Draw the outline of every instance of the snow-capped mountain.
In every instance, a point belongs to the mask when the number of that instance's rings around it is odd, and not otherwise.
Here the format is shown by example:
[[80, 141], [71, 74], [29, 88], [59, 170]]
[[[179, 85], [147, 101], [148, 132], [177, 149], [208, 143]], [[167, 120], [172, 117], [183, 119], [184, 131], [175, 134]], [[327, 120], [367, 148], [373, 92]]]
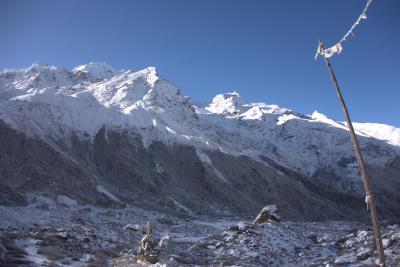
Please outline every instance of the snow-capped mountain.
[[[186, 213], [218, 214], [256, 211], [265, 204], [278, 204], [289, 219], [356, 218], [365, 207], [363, 203], [363, 189], [346, 125], [315, 112], [311, 115], [303, 115], [276, 105], [246, 102], [237, 92], [217, 95], [206, 106], [197, 106], [172, 83], [160, 77], [153, 66], [139, 71], [117, 71], [105, 64], [89, 63], [70, 70], [42, 65], [34, 65], [24, 70], [6, 70], [0, 74], [0, 184], [7, 189], [0, 190], [0, 194], [8, 197], [10, 203], [21, 202], [30, 194], [66, 195], [80, 202], [127, 204]], [[381, 213], [389, 219], [400, 215], [400, 138], [400, 129], [387, 125], [367, 123], [354, 123], [374, 185]]]

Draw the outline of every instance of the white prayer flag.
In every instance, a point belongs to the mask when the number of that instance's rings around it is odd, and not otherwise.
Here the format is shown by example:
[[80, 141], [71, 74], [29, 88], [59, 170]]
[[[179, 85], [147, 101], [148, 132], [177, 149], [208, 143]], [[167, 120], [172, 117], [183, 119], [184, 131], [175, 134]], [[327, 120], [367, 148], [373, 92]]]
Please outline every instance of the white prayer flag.
[[343, 49], [341, 44], [339, 43], [338, 43], [332, 47], [328, 49], [323, 50], [322, 53], [325, 58], [329, 58], [335, 54], [336, 52], [336, 54], [340, 54]]
[[342, 44], [350, 35], [354, 36], [353, 32], [356, 27], [360, 24], [361, 20], [366, 19], [367, 19], [367, 15], [366, 13], [369, 6], [372, 2], [372, 0], [367, 0], [366, 6], [364, 7], [363, 11], [356, 21], [351, 27], [349, 30], [342, 38], [339, 42], [330, 48], [326, 49], [322, 49], [321, 44], [322, 43], [319, 44], [316, 55], [315, 56], [315, 61], [319, 54], [320, 55], [324, 56], [325, 58], [329, 58], [333, 56], [335, 54], [339, 54], [342, 52], [343, 48]]

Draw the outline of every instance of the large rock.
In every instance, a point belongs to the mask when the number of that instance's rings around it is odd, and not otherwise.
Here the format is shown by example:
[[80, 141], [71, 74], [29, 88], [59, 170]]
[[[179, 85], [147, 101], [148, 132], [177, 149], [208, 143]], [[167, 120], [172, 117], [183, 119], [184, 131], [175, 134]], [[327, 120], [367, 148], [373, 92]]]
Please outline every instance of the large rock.
[[266, 222], [276, 222], [280, 220], [280, 216], [277, 213], [277, 209], [276, 205], [268, 205], [264, 207], [257, 216], [253, 223], [256, 224], [260, 224]]
[[158, 243], [158, 247], [161, 248], [166, 248], [171, 245], [172, 241], [172, 239], [170, 235], [166, 235], [162, 237]]

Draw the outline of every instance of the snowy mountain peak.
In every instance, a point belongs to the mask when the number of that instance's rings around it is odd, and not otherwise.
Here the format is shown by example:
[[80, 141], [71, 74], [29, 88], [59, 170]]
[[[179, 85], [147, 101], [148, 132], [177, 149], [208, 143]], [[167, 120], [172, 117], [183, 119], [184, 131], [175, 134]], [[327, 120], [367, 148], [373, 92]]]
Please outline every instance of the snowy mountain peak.
[[136, 73], [137, 75], [145, 77], [146, 80], [148, 84], [152, 87], [154, 87], [155, 83], [161, 78], [158, 75], [158, 71], [156, 67], [151, 66], [137, 72]]
[[[211, 124], [221, 127], [227, 127], [226, 131], [232, 132], [238, 126], [226, 126], [226, 124], [237, 123], [249, 130], [255, 127], [279, 132], [281, 124], [292, 125], [294, 132], [303, 127], [307, 129], [330, 127], [334, 127], [339, 130], [347, 130], [345, 124], [333, 120], [318, 112], [314, 112], [311, 116], [306, 116], [276, 105], [246, 102], [237, 92], [233, 92], [216, 95], [208, 105], [203, 108], [194, 108], [192, 104], [173, 83], [160, 77], [156, 67], [150, 67], [137, 71], [116, 71], [105, 63], [89, 63], [70, 70], [60, 67], [36, 64], [26, 69], [16, 70], [6, 70], [0, 73], [0, 99], [3, 103], [3, 112], [0, 118], [12, 125], [18, 121], [20, 110], [14, 108], [18, 105], [24, 105], [37, 106], [37, 113], [41, 112], [42, 106], [48, 106], [50, 113], [62, 121], [57, 122], [73, 130], [87, 131], [93, 137], [104, 124], [117, 126], [124, 125], [144, 126], [153, 125], [152, 120], [163, 121], [170, 124], [174, 121], [179, 121], [180, 126], [174, 128], [182, 128], [185, 122], [183, 118], [188, 118], [186, 122], [191, 125], [201, 123], [200, 127]], [[370, 136], [399, 147], [399, 128], [374, 124], [355, 124], [355, 128], [362, 129], [357, 133], [363, 136]], [[48, 120], [45, 114], [40, 114], [44, 118], [34, 117], [40, 125]], [[186, 136], [197, 134], [190, 129], [182, 130]], [[16, 99], [25, 101], [15, 104]], [[231, 117], [238, 120], [224, 120]], [[195, 137], [201, 140], [207, 140], [203, 137]], [[264, 138], [260, 138], [260, 142], [264, 142]], [[6, 112], [6, 105], [10, 110]], [[43, 129], [43, 134], [48, 130]], [[252, 137], [252, 143], [256, 137]]]
[[[250, 103], [243, 100], [237, 92], [231, 92], [233, 93], [228, 93], [216, 95], [212, 100], [210, 104], [206, 108], [206, 110], [212, 113], [241, 118], [250, 120], [257, 119], [259, 120], [265, 118], [263, 117], [269, 114], [274, 114], [281, 115], [294, 113], [290, 110], [285, 108], [280, 107], [277, 105], [271, 105], [263, 103]], [[301, 116], [300, 114], [297, 115]]]
[[245, 102], [240, 96], [237, 92], [229, 92], [231, 93], [220, 94], [216, 95], [212, 100], [210, 104], [206, 107], [207, 110], [213, 113], [229, 115], [237, 115], [244, 111], [243, 104], [244, 106]]
[[53, 66], [50, 66], [46, 64], [40, 64], [34, 63], [36, 64], [33, 64], [29, 67], [27, 68], [25, 72], [28, 73], [38, 73], [48, 71], [56, 71], [60, 69], [65, 69]]
[[98, 101], [106, 106], [117, 106], [131, 110], [133, 108], [156, 105], [165, 105], [176, 102], [180, 96], [179, 89], [166, 80], [159, 78], [156, 67], [149, 67], [136, 72], [130, 71], [130, 70], [119, 74], [110, 79], [90, 86], [91, 90]]
[[312, 119], [319, 120], [325, 120], [329, 118], [325, 115], [315, 110], [312, 114], [311, 117]]
[[105, 63], [98, 63], [90, 62], [90, 63], [82, 65], [80, 65], [76, 67], [71, 71], [74, 73], [78, 73], [80, 72], [88, 74], [96, 78], [101, 79], [108, 79], [112, 77], [116, 74], [116, 71], [111, 67]]

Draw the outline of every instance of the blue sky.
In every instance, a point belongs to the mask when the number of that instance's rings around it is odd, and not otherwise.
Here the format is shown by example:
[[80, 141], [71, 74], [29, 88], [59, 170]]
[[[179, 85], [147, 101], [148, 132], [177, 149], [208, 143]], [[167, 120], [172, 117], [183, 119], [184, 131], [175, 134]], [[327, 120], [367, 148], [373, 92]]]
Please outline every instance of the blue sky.
[[[162, 76], [174, 82], [184, 93], [199, 101], [208, 101], [217, 93], [237, 91], [247, 100], [277, 104], [308, 115], [316, 110], [338, 120], [343, 118], [326, 66], [321, 58], [316, 63], [313, 58], [319, 38], [329, 46], [337, 42], [357, 18], [365, 4], [365, 0], [321, 0], [317, 1], [259, 0], [244, 1], [230, 0], [192, 0], [72, 1], [41, 1], [1, 0], [0, 5], [0, 68], [23, 68], [35, 63], [42, 63], [70, 68], [90, 61], [107, 63], [115, 68], [137, 70], [149, 66], [156, 66]], [[353, 121], [386, 123], [400, 127], [400, 0], [374, 0], [369, 10], [368, 17], [355, 32], [355, 36], [344, 43], [344, 52], [339, 56], [335, 56], [332, 61], [352, 116]]]

